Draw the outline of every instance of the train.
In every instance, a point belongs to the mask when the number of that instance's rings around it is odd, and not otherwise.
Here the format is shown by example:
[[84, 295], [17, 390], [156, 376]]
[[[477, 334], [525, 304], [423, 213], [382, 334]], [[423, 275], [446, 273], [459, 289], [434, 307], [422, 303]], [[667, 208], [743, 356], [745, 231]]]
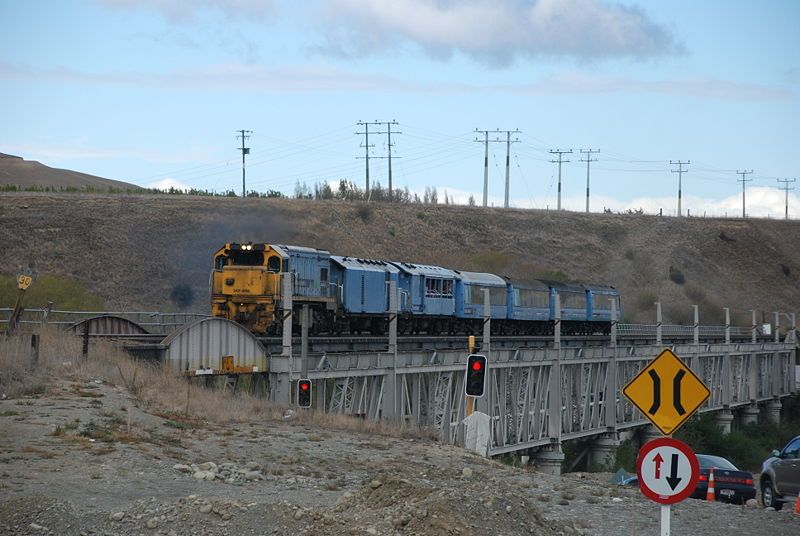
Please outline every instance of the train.
[[553, 333], [556, 320], [556, 296], [560, 302], [561, 332], [567, 334], [607, 334], [610, 330], [613, 309], [621, 314], [621, 295], [615, 287], [533, 279], [525, 281], [492, 274], [451, 269], [432, 265], [333, 255], [325, 250], [299, 246], [247, 242], [226, 244], [214, 253], [211, 277], [211, 315], [240, 323], [255, 333], [269, 336], [283, 333], [283, 281], [288, 274], [292, 282], [293, 329], [299, 329], [300, 309], [308, 305], [310, 333], [317, 335], [382, 335], [388, 332], [391, 281], [396, 290], [398, 334], [456, 335], [483, 334], [485, 297], [488, 293], [492, 333], [502, 335], [548, 335]]

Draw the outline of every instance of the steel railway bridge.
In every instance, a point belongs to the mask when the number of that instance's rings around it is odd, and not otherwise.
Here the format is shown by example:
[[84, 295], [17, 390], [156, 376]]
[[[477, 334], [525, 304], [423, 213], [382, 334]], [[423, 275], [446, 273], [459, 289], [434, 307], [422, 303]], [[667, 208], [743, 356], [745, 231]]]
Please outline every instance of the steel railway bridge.
[[[85, 338], [119, 339], [128, 350], [140, 356], [162, 360], [179, 372], [197, 371], [207, 384], [235, 386], [243, 374], [223, 371], [222, 358], [230, 355], [237, 366], [255, 366], [261, 382], [265, 396], [277, 403], [291, 406], [297, 378], [306, 377], [314, 381], [314, 407], [318, 410], [429, 428], [442, 440], [490, 456], [513, 453], [534, 457], [542, 470], [559, 472], [563, 458], [561, 442], [579, 439], [591, 441], [590, 463], [608, 466], [621, 437], [641, 428], [648, 435], [656, 434], [645, 418], [621, 393], [622, 387], [665, 347], [673, 349], [707, 385], [712, 393], [699, 412], [714, 412], [716, 421], [729, 432], [735, 411], [743, 423], [754, 422], [758, 417], [779, 420], [781, 399], [798, 390], [795, 378], [797, 344], [795, 314], [775, 313], [768, 337], [755, 319], [749, 328], [726, 326], [700, 326], [696, 307], [693, 326], [670, 326], [661, 324], [660, 306], [656, 303], [657, 323], [650, 325], [613, 324], [610, 337], [561, 337], [558, 323], [553, 337], [491, 337], [487, 303], [483, 337], [478, 337], [478, 352], [489, 356], [487, 394], [475, 401], [475, 413], [468, 417], [464, 383], [468, 341], [466, 337], [396, 337], [396, 320], [391, 321], [389, 337], [308, 338], [307, 314], [301, 314], [302, 337], [293, 337], [289, 327], [280, 339], [258, 339], [238, 324], [223, 319], [194, 315], [146, 313], [85, 313], [76, 321], [72, 312], [48, 311], [46, 322], [67, 327]], [[43, 311], [28, 310], [21, 324], [42, 322]], [[782, 317], [789, 321], [782, 335], [779, 328]], [[284, 314], [292, 312], [290, 302]]]

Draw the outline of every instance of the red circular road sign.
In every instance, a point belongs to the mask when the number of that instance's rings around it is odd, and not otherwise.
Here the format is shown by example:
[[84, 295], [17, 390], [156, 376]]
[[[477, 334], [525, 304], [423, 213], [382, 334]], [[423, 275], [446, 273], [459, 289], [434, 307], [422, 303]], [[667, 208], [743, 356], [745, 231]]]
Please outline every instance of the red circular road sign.
[[641, 448], [637, 459], [636, 468], [640, 489], [645, 496], [652, 500], [661, 504], [671, 504], [679, 502], [690, 496], [694, 491], [697, 485], [699, 477], [699, 464], [696, 456], [689, 446], [678, 440], [665, 437], [652, 440]]

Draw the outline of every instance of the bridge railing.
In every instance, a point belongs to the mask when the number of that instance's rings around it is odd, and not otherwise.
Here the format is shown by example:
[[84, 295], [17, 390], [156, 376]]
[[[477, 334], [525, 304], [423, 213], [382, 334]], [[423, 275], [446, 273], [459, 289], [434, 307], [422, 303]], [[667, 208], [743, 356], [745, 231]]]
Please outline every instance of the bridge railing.
[[[18, 324], [40, 324], [44, 322], [54, 325], [67, 327], [81, 320], [101, 316], [116, 316], [124, 318], [136, 323], [144, 328], [150, 333], [168, 333], [179, 327], [199, 319], [207, 318], [211, 315], [197, 313], [177, 312], [127, 311], [76, 311], [36, 309], [24, 309]], [[0, 330], [7, 324], [13, 310], [12, 308], [0, 308]]]
[[[622, 338], [629, 337], [656, 337], [658, 329], [657, 324], [617, 324], [617, 335]], [[662, 336], [667, 338], [671, 337], [684, 338], [691, 338], [694, 333], [694, 326], [690, 325], [662, 325]], [[699, 326], [699, 336], [702, 338], [724, 338], [726, 330], [726, 326]], [[752, 333], [752, 328], [735, 326], [730, 326], [730, 333], [732, 337], [739, 337], [750, 336]]]

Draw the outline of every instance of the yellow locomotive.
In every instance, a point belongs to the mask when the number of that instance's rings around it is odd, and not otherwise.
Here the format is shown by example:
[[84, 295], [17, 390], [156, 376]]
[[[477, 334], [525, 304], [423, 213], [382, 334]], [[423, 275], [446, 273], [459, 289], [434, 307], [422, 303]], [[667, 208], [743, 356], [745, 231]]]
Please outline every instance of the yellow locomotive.
[[277, 311], [282, 308], [281, 297], [281, 286], [282, 276], [290, 273], [293, 280], [293, 301], [295, 306], [309, 304], [316, 315], [322, 311], [332, 311], [335, 307], [335, 292], [331, 292], [329, 280], [329, 252], [305, 247], [251, 243], [227, 243], [214, 254], [214, 267], [211, 277], [212, 315], [235, 321], [258, 333], [278, 334], [282, 325]]

